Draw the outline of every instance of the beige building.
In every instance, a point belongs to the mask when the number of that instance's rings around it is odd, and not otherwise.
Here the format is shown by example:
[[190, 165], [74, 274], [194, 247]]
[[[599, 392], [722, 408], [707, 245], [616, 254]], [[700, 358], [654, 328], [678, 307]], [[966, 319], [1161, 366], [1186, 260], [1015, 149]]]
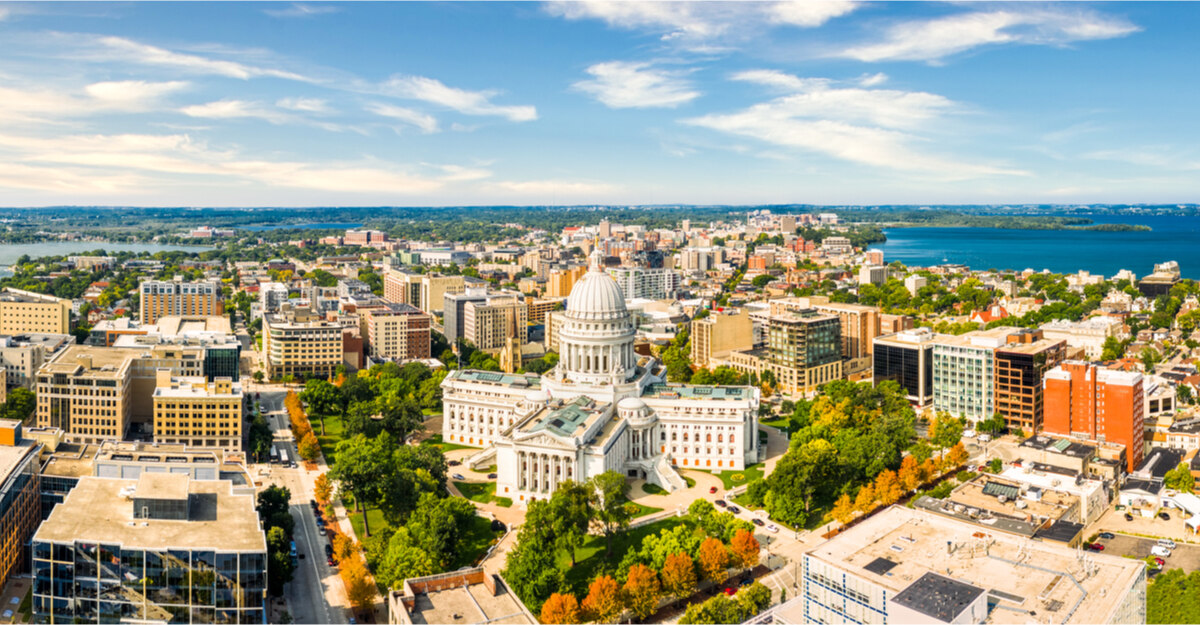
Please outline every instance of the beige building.
[[514, 295], [492, 295], [484, 302], [468, 302], [464, 308], [464, 338], [469, 341], [478, 349], [486, 351], [496, 351], [504, 348], [508, 338], [517, 338], [520, 344], [528, 343], [528, 307]]
[[547, 313], [563, 308], [565, 305], [565, 298], [555, 298], [539, 299], [527, 298], [528, 320], [531, 323], [541, 323], [545, 322]]
[[564, 298], [569, 295], [575, 284], [586, 272], [586, 267], [580, 266], [567, 269], [552, 270], [547, 277], [546, 288], [546, 297], [552, 297]]
[[427, 313], [438, 314], [443, 313], [445, 294], [450, 293], [462, 293], [465, 289], [464, 277], [460, 275], [444, 275], [437, 273], [420, 274], [397, 271], [388, 271], [384, 278], [384, 299], [394, 303], [404, 303], [414, 306]]
[[278, 379], [287, 375], [317, 377], [327, 377], [333, 374], [337, 366], [343, 363], [343, 349], [342, 326], [323, 320], [306, 308], [293, 308], [285, 303], [279, 314], [264, 314], [262, 353], [263, 362], [268, 379]]
[[727, 357], [732, 350], [746, 350], [753, 347], [754, 336], [752, 320], [746, 311], [741, 309], [722, 312], [714, 312], [703, 318], [692, 321], [690, 327], [691, 360], [695, 366], [708, 368], [712, 359]]
[[140, 302], [140, 321], [143, 325], [156, 323], [159, 318], [168, 316], [199, 317], [220, 316], [223, 312], [219, 300], [221, 289], [219, 283], [214, 281], [196, 282], [187, 282], [178, 279], [170, 281], [145, 280], [139, 284]]
[[0, 334], [9, 335], [32, 333], [59, 334], [70, 334], [70, 323], [71, 301], [43, 294], [9, 288], [5, 288], [0, 291]]
[[361, 333], [366, 339], [367, 346], [372, 357], [379, 359], [409, 360], [430, 358], [430, 340], [431, 316], [409, 304], [389, 303], [386, 307], [364, 309], [360, 317]]
[[712, 367], [727, 365], [745, 373], [752, 373], [760, 377], [769, 370], [775, 378], [777, 387], [781, 393], [789, 395], [806, 395], [816, 392], [820, 385], [843, 377], [843, 361], [840, 354], [839, 321], [837, 317], [810, 309], [788, 311], [768, 318], [766, 346], [761, 349], [731, 351], [726, 359], [711, 358], [710, 363]]
[[75, 345], [68, 348], [52, 361], [38, 371], [36, 392], [37, 400], [36, 421], [38, 427], [51, 427], [63, 430], [70, 441], [90, 443], [125, 438], [131, 419], [132, 403], [131, 399], [132, 383], [131, 367], [134, 359], [142, 351], [117, 348], [103, 348]]
[[387, 270], [384, 275], [383, 281], [384, 285], [384, 299], [394, 303], [404, 303], [419, 307], [420, 299], [420, 282], [421, 274], [395, 270]]
[[1063, 340], [1070, 347], [1083, 349], [1088, 359], [1099, 360], [1102, 354], [1104, 342], [1110, 337], [1122, 340], [1127, 336], [1124, 323], [1117, 317], [1098, 316], [1075, 323], [1065, 319], [1052, 321], [1044, 324], [1040, 327], [1045, 338], [1053, 340]]
[[184, 444], [199, 448], [218, 447], [226, 451], [242, 451], [242, 427], [244, 416], [244, 400], [242, 386], [228, 378], [218, 378], [210, 382], [205, 377], [172, 377], [170, 369], [160, 369], [157, 373], [157, 387], [153, 393], [154, 416], [154, 440], [158, 443]]
[[839, 317], [840, 329], [841, 353], [843, 361], [843, 375], [852, 378], [859, 375], [869, 375], [872, 365], [872, 347], [874, 339], [881, 334], [880, 313], [878, 308], [857, 304], [831, 302], [823, 296], [795, 297], [770, 300], [770, 313], [774, 315], [790, 311], [811, 308], [825, 314], [833, 315]]
[[0, 378], [0, 386], [17, 386], [33, 390], [38, 369], [61, 350], [74, 343], [74, 336], [63, 334], [24, 334], [17, 336], [0, 336], [0, 370], [3, 374]]

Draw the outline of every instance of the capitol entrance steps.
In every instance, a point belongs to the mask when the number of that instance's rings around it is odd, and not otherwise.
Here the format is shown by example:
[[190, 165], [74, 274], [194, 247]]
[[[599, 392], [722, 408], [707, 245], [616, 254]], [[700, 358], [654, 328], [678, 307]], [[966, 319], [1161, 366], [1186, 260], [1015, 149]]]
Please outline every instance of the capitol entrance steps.
[[683, 490], [687, 488], [686, 482], [683, 478], [668, 461], [666, 454], [658, 456], [647, 475], [647, 481], [655, 484], [663, 488], [669, 492], [673, 492], [677, 490]]
[[482, 467], [486, 467], [495, 464], [497, 452], [495, 445], [489, 445], [488, 447], [465, 459], [464, 463], [472, 470], [477, 470]]

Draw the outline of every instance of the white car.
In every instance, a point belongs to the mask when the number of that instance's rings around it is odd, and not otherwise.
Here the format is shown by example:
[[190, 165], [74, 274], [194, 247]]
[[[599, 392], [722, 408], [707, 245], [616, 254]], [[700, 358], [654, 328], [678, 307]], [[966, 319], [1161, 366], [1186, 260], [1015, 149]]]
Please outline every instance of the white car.
[[1167, 549], [1172, 550], [1176, 548], [1177, 544], [1173, 540], [1167, 539], [1161, 539], [1157, 541], [1157, 545], [1161, 546]]
[[968, 429], [963, 432], [963, 437], [968, 438], [974, 438], [976, 435], [976, 431], [972, 429]]
[[779, 531], [779, 527], [773, 524], [768, 524], [765, 529], [770, 532], [774, 533], [778, 533]]
[[981, 442], [985, 443], [990, 441], [991, 439], [991, 435], [987, 434], [983, 434], [979, 436], [978, 440]]
[[1171, 556], [1171, 550], [1165, 547], [1160, 545], [1155, 545], [1151, 551], [1152, 555], [1161, 557], [1165, 558]]

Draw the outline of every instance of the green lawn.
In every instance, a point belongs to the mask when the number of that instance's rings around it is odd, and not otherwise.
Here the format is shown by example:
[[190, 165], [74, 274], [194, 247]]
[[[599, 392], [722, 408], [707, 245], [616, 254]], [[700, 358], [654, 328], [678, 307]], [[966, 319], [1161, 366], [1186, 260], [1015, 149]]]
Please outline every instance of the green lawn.
[[652, 495], [661, 495], [666, 494], [666, 491], [660, 486], [648, 482], [641, 485], [641, 489], [646, 493]]
[[[356, 536], [359, 542], [363, 541], [366, 537], [364, 533], [362, 513], [353, 512], [349, 504], [347, 504], [347, 509], [348, 515]], [[367, 513], [370, 527], [373, 533], [377, 533], [380, 530], [389, 526], [382, 516], [382, 512], [378, 509], [369, 509]]]
[[472, 565], [484, 555], [493, 542], [501, 536], [503, 532], [496, 532], [491, 529], [491, 520], [481, 516], [476, 516], [466, 534], [459, 541], [456, 560], [451, 564], [451, 571], [462, 567]]
[[[559, 554], [558, 567], [565, 571], [567, 583], [572, 586], [575, 593], [580, 596], [586, 595], [588, 582], [598, 573], [605, 564], [606, 540], [604, 536], [589, 535], [585, 539], [583, 544], [576, 552], [576, 567], [571, 567], [570, 555], [565, 552]], [[645, 536], [658, 533], [664, 529], [670, 529], [687, 521], [681, 518], [672, 517], [623, 532], [617, 533], [612, 540], [612, 552], [607, 561], [610, 568], [615, 568], [630, 548], [639, 546]]]
[[662, 511], [663, 508], [647, 506], [636, 502], [629, 502], [638, 507], [638, 511], [633, 516], [634, 519], [651, 514]]
[[441, 448], [443, 452], [447, 452], [460, 449], [481, 449], [480, 447], [451, 443], [447, 443], [443, 442], [442, 434], [435, 434], [425, 441], [430, 444], [436, 445]]
[[512, 498], [504, 497], [495, 496], [496, 483], [492, 482], [471, 482], [453, 481], [454, 485], [464, 497], [472, 501], [485, 504], [492, 503], [502, 507], [512, 507]]
[[23, 622], [27, 623], [32, 622], [32, 588], [25, 595], [18, 608], [18, 612], [22, 617]]
[[314, 419], [310, 419], [314, 432], [317, 436], [322, 452], [327, 464], [333, 465], [335, 456], [334, 450], [338, 442], [342, 440], [344, 435], [344, 425], [339, 415], [324, 418], [325, 435], [320, 435], [321, 429], [320, 420]]
[[[712, 471], [705, 471], [711, 473], [721, 479], [723, 486], [726, 490], [749, 483], [750, 482], [763, 477], [763, 464], [759, 463], [747, 467], [741, 471], [735, 471], [731, 470], [718, 472]], [[734, 479], [734, 476], [742, 476], [741, 479]]]
[[769, 420], [760, 420], [759, 423], [765, 426], [774, 427], [778, 429], [786, 431], [791, 422], [790, 417], [780, 417]]

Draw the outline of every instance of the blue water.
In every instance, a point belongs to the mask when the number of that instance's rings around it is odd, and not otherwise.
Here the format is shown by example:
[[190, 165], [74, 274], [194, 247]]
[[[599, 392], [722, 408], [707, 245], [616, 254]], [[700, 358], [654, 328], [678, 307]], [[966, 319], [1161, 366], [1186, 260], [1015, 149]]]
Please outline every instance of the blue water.
[[188, 245], [170, 245], [131, 243], [116, 243], [89, 241], [56, 241], [28, 244], [0, 244], [0, 277], [12, 274], [7, 268], [23, 255], [32, 257], [76, 255], [86, 251], [103, 250], [110, 253], [127, 251], [137, 253], [143, 252], [174, 251], [201, 252], [214, 249], [208, 246]]
[[267, 225], [239, 226], [235, 228], [239, 229], [253, 231], [260, 231], [280, 229], [298, 229], [302, 230], [309, 229], [349, 229], [361, 226], [361, 224], [353, 223], [311, 223], [307, 224], [275, 224]]
[[1097, 223], [1121, 223], [1146, 225], [1153, 229], [1149, 232], [1102, 232], [1059, 230], [1023, 230], [976, 228], [898, 228], [884, 230], [889, 241], [869, 247], [883, 251], [885, 262], [899, 261], [908, 266], [928, 266], [946, 262], [966, 265], [973, 269], [1049, 270], [1058, 273], [1073, 273], [1081, 269], [1110, 277], [1121, 269], [1128, 269], [1140, 277], [1151, 272], [1154, 264], [1171, 260], [1178, 261], [1184, 278], [1200, 279], [1200, 217], [1166, 216], [1107, 216], [1090, 216]]

